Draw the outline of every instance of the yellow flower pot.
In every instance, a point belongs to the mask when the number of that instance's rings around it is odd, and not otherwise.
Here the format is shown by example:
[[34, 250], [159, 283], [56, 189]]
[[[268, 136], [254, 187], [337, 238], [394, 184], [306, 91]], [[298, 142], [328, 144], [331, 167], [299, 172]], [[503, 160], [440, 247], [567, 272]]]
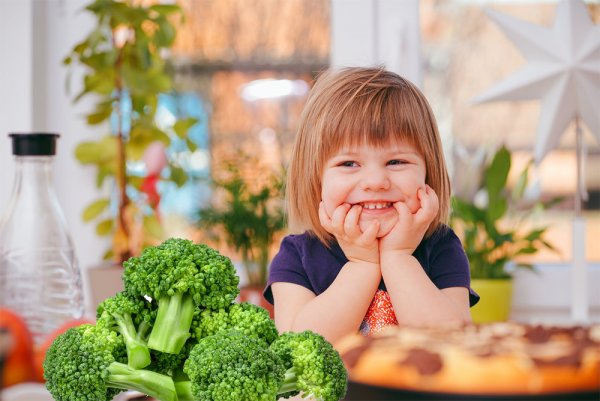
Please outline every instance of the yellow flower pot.
[[497, 321], [505, 321], [509, 319], [512, 302], [512, 297], [513, 281], [510, 279], [471, 279], [471, 287], [479, 294], [481, 298], [478, 304], [471, 308], [471, 315], [474, 323], [485, 323]]

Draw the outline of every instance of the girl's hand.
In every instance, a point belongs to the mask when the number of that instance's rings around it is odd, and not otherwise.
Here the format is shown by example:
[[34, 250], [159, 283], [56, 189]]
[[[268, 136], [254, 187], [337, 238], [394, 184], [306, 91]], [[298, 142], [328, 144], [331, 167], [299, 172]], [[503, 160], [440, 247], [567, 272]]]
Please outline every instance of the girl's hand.
[[437, 214], [439, 207], [439, 200], [432, 188], [426, 185], [424, 189], [420, 188], [416, 194], [420, 202], [420, 208], [413, 214], [404, 202], [396, 202], [394, 206], [398, 212], [398, 221], [389, 233], [383, 237], [379, 239], [379, 244], [380, 252], [394, 251], [403, 254], [411, 255], [422, 240], [428, 228]]
[[320, 222], [327, 232], [334, 235], [348, 260], [352, 262], [363, 262], [379, 264], [379, 254], [378, 241], [376, 236], [379, 229], [379, 222], [374, 220], [364, 232], [362, 232], [358, 223], [362, 208], [360, 205], [351, 206], [345, 203], [337, 207], [334, 211], [331, 217], [327, 214], [322, 201], [319, 206], [319, 214]]

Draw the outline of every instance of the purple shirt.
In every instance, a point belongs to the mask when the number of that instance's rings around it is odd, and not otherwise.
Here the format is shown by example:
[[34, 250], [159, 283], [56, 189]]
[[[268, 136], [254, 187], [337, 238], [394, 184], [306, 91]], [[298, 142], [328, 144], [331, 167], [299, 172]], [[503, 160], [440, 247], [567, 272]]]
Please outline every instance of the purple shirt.
[[[342, 268], [348, 261], [339, 245], [335, 241], [329, 250], [315, 236], [306, 233], [299, 235], [291, 235], [284, 238], [279, 251], [271, 263], [268, 283], [263, 295], [272, 305], [274, 302], [271, 287], [274, 282], [285, 282], [300, 285], [319, 295], [325, 291], [333, 282]], [[469, 289], [471, 307], [479, 301], [479, 296], [470, 287], [470, 275], [468, 261], [460, 241], [451, 228], [442, 225], [432, 236], [421, 241], [413, 254], [419, 262], [432, 282], [440, 289], [451, 287], [464, 287]], [[383, 278], [378, 289], [386, 290]]]

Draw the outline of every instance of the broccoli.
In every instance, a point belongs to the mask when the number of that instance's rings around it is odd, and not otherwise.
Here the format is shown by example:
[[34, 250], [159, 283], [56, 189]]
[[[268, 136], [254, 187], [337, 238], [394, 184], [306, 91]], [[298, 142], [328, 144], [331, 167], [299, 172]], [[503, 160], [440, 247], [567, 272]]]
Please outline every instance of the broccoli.
[[150, 302], [141, 297], [137, 298], [130, 296], [123, 292], [121, 292], [110, 298], [105, 299], [98, 307], [97, 312], [97, 325], [103, 327], [117, 331], [122, 337], [127, 350], [128, 363], [132, 368], [140, 369], [149, 365], [151, 361], [150, 354], [147, 344], [147, 335], [157, 312], [152, 310]]
[[167, 353], [178, 354], [189, 337], [192, 319], [197, 308], [203, 308], [217, 310], [229, 306], [239, 293], [238, 285], [239, 281], [231, 260], [206, 245], [194, 243], [188, 240], [172, 238], [157, 246], [146, 248], [139, 257], [133, 257], [124, 263], [124, 282], [126, 290], [137, 296], [148, 296], [159, 302], [157, 316], [148, 339], [148, 348]]
[[194, 340], [188, 340], [184, 345], [180, 353], [176, 354], [164, 353], [159, 351], [151, 350], [151, 357], [152, 361], [148, 368], [148, 369], [159, 373], [171, 375], [173, 377], [182, 372], [185, 361], [193, 348], [198, 343]]
[[285, 367], [277, 355], [269, 350], [265, 342], [256, 338], [248, 337], [238, 332], [232, 331], [227, 333], [223, 332], [200, 339], [198, 343], [191, 352], [185, 363], [183, 371], [190, 378], [189, 382], [180, 381], [176, 383], [179, 400], [226, 401], [272, 401], [276, 399], [277, 391], [284, 378]]
[[218, 311], [205, 310], [196, 318], [192, 324], [192, 328], [197, 339], [202, 338], [222, 332], [234, 330], [246, 335], [264, 340], [269, 346], [278, 336], [278, 332], [274, 322], [270, 317], [268, 311], [258, 306], [248, 303], [232, 304], [228, 309], [222, 309]]
[[48, 350], [44, 363], [44, 376], [47, 388], [56, 401], [109, 401], [119, 392], [123, 390], [136, 390], [163, 401], [178, 401], [173, 380], [168, 376], [146, 370], [137, 370], [122, 362], [125, 358], [125, 347], [121, 337], [114, 331], [99, 326], [85, 324], [70, 329], [56, 338]]
[[322, 336], [311, 331], [305, 331], [300, 333], [287, 332], [283, 334], [271, 344], [270, 349], [280, 357], [287, 369], [284, 382], [277, 393], [285, 398], [299, 393], [304, 397], [312, 397], [318, 400], [327, 401], [336, 401], [344, 397], [347, 385], [347, 372], [339, 353]]
[[177, 380], [175, 384], [179, 401], [192, 401], [196, 400], [209, 401], [252, 401], [256, 400], [273, 401], [277, 398], [300, 394], [304, 397], [312, 397], [321, 401], [337, 401], [345, 396], [347, 381], [347, 373], [339, 354], [322, 336], [309, 331], [298, 333], [286, 333], [276, 339], [269, 348], [265, 341], [234, 331], [226, 332], [222, 331], [217, 334], [199, 339], [198, 344], [194, 347], [184, 365], [183, 372], [189, 377], [189, 381]]

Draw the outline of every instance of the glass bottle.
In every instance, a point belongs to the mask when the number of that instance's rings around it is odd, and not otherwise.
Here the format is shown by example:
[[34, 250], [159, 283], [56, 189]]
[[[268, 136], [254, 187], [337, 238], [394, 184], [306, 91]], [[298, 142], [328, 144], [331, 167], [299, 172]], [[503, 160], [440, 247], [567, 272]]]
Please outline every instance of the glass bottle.
[[45, 336], [66, 321], [81, 317], [83, 313], [83, 304], [81, 278], [71, 239], [67, 231], [65, 219], [52, 183], [52, 172], [58, 134], [48, 133], [10, 133], [15, 164], [15, 176], [12, 193], [7, 209], [0, 223], [0, 306], [9, 308], [24, 318], [33, 336], [35, 343], [39, 344]]

